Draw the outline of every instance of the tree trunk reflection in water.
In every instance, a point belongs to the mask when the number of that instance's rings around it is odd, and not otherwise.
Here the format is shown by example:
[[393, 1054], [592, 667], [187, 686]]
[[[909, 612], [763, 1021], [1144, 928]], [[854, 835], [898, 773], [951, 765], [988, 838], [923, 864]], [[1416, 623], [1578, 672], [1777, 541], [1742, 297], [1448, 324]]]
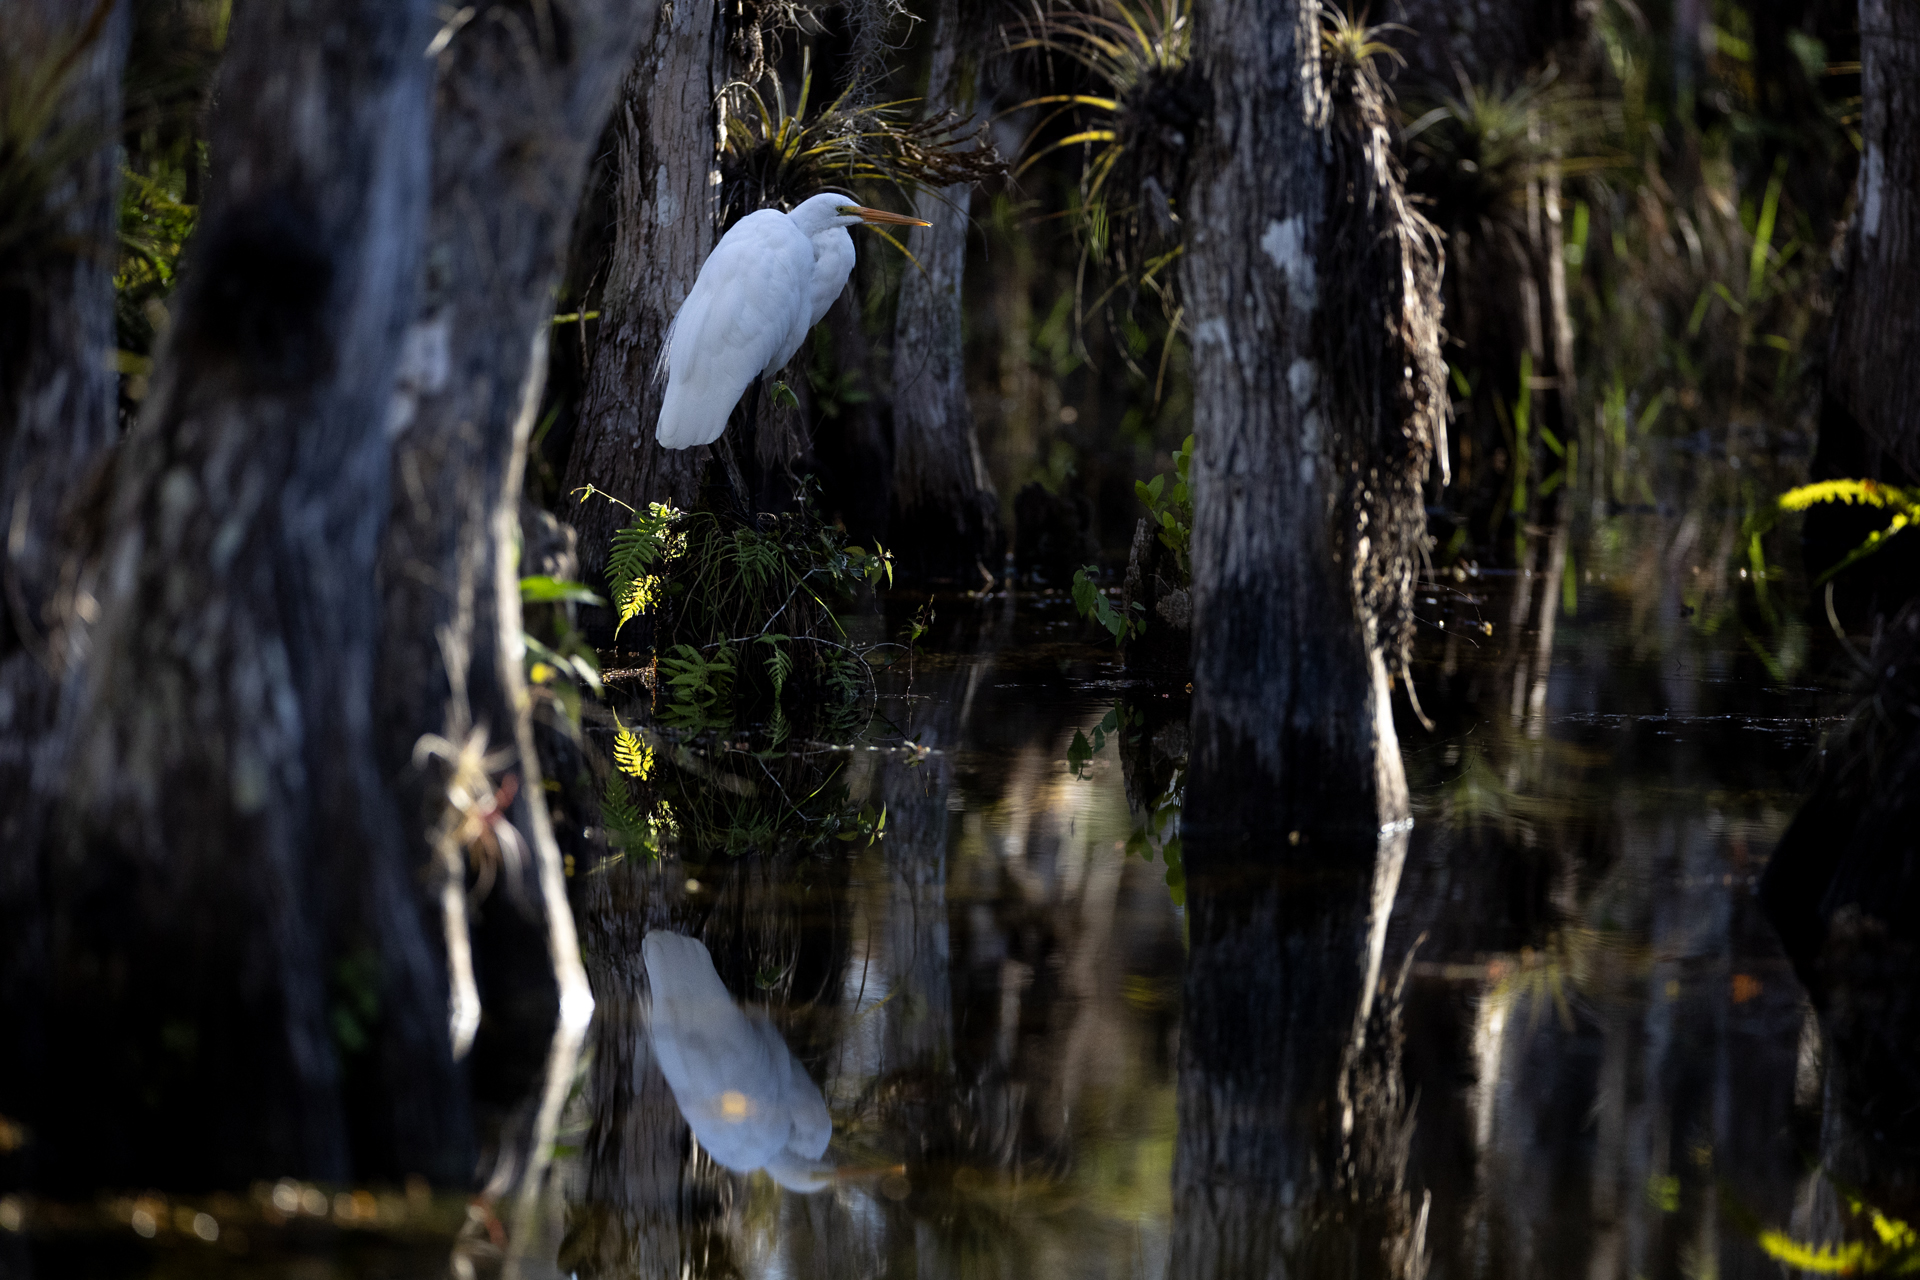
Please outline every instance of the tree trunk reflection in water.
[[1234, 860], [1204, 846], [1187, 845], [1190, 946], [1181, 1037], [1179, 1134], [1174, 1175], [1175, 1215], [1171, 1276], [1181, 1280], [1303, 1276], [1407, 1276], [1420, 1274], [1425, 1211], [1413, 1211], [1403, 1185], [1408, 1119], [1398, 1091], [1396, 996], [1375, 1000], [1385, 926], [1405, 849], [1405, 832], [1394, 832], [1372, 846], [1305, 838], [1278, 862]]

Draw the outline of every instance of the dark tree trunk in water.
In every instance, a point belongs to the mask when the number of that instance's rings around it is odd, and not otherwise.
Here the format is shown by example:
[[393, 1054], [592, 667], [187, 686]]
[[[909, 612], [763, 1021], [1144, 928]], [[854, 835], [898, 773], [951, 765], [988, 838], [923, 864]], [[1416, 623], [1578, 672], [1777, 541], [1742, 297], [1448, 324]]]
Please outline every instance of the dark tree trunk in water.
[[1861, 0], [1860, 15], [1864, 150], [1859, 170], [1856, 207], [1848, 233], [1845, 283], [1837, 304], [1827, 370], [1827, 393], [1854, 416], [1870, 441], [1899, 461], [1909, 475], [1920, 475], [1920, 400], [1911, 391], [1920, 381], [1920, 317], [1911, 303], [1920, 287], [1920, 7], [1897, 0]]
[[1398, 1084], [1397, 992], [1376, 996], [1387, 920], [1405, 852], [1406, 833], [1401, 831], [1377, 839], [1306, 841], [1277, 876], [1265, 860], [1224, 858], [1216, 845], [1187, 845], [1190, 948], [1183, 995], [1171, 1276], [1179, 1280], [1260, 1280], [1264, 1277], [1412, 1277], [1421, 1273], [1424, 1213], [1413, 1211], [1403, 1183], [1411, 1121]]
[[1912, 602], [1889, 626], [1871, 658], [1877, 677], [1871, 702], [1823, 753], [1821, 777], [1768, 863], [1761, 885], [1763, 901], [1827, 1034], [1839, 1130], [1854, 1140], [1830, 1144], [1834, 1175], [1861, 1189], [1873, 1205], [1902, 1218], [1920, 1210], [1920, 1124], [1914, 1108], [1920, 1087], [1920, 844], [1920, 604]]
[[[706, 446], [683, 451], [662, 449], [654, 440], [663, 384], [654, 382], [654, 371], [670, 323], [716, 240], [715, 97], [724, 82], [724, 41], [714, 0], [684, 0], [662, 5], [651, 38], [625, 82], [611, 132], [616, 158], [614, 245], [601, 296], [602, 315], [564, 485], [569, 491], [591, 483], [636, 506], [659, 500], [690, 508], [698, 498], [710, 451]], [[591, 574], [602, 571], [612, 532], [624, 523], [625, 512], [597, 498], [572, 509], [571, 520], [580, 533], [581, 564]]]
[[[1767, 865], [1762, 897], [1828, 1034], [1839, 1130], [1854, 1141], [1829, 1143], [1836, 1176], [1859, 1187], [1873, 1205], [1902, 1218], [1920, 1210], [1920, 1127], [1913, 1102], [1920, 1093], [1920, 1001], [1915, 1000], [1915, 976], [1920, 973], [1920, 790], [1920, 602], [1910, 599], [1881, 635], [1869, 662], [1871, 698], [1842, 734], [1825, 746], [1820, 779]], [[1864, 0], [1860, 6], [1864, 153], [1828, 367], [1821, 453], [1836, 449], [1830, 434], [1865, 438], [1870, 471], [1878, 454], [1902, 480], [1920, 470], [1920, 412], [1912, 392], [1920, 371], [1920, 327], [1910, 302], [1920, 284], [1920, 10], [1891, 0]]]
[[[651, 29], [657, 0], [573, 0], [565, 4], [498, 4], [455, 32], [443, 55], [433, 142], [433, 203], [424, 296], [405, 343], [396, 414], [405, 420], [394, 446], [391, 514], [380, 554], [384, 620], [376, 703], [381, 709], [383, 770], [397, 785], [414, 867], [437, 866], [436, 883], [451, 885], [449, 932], [463, 932], [464, 856], [494, 864], [513, 836], [453, 830], [449, 805], [486, 813], [499, 795], [527, 858], [474, 869], [480, 878], [501, 881], [475, 917], [472, 965], [457, 941], [450, 950], [457, 1050], [480, 1028], [473, 1078], [484, 1130], [535, 1094], [562, 995], [583, 1020], [588, 998], [534, 751], [522, 670], [515, 542], [521, 471], [542, 381], [552, 291], [588, 157], [640, 34]], [[466, 752], [465, 768], [413, 758], [417, 743], [429, 733]]]
[[1388, 668], [1404, 660], [1413, 561], [1424, 529], [1421, 486], [1437, 440], [1443, 449], [1444, 369], [1437, 347], [1437, 256], [1428, 229], [1406, 207], [1387, 141], [1377, 82], [1347, 66], [1320, 66], [1318, 5], [1243, 0], [1202, 10], [1194, 39], [1215, 105], [1196, 157], [1184, 281], [1194, 337], [1193, 755], [1184, 824], [1202, 834], [1266, 831], [1275, 811], [1304, 826], [1336, 825], [1367, 834], [1406, 816], [1405, 785], [1388, 703]]
[[[39, 204], [0, 211], [17, 240], [0, 257], [0, 1022], [11, 1028], [14, 1049], [0, 1054], [0, 1114], [14, 1111], [30, 1057], [36, 1054], [32, 992], [42, 969], [37, 827], [46, 810], [34, 785], [53, 782], [43, 761], [57, 714], [59, 680], [72, 648], [66, 633], [73, 603], [64, 534], [115, 437], [113, 270], [117, 250], [120, 81], [128, 41], [128, 5], [113, 0], [82, 7], [60, 0], [17, 0], [0, 9], [0, 77], [11, 108], [49, 107], [46, 134], [46, 192]], [[40, 76], [41, 101], [22, 101]]]
[[[982, 458], [965, 384], [962, 317], [963, 287], [972, 185], [963, 183], [917, 196], [915, 214], [934, 225], [911, 230], [906, 243], [922, 269], [909, 265], [903, 275], [894, 335], [892, 376], [894, 437], [891, 514], [888, 530], [903, 567], [916, 574], [969, 581], [978, 578], [977, 565], [992, 559], [999, 549], [997, 501]], [[960, 0], [937, 0], [931, 36], [932, 61], [925, 100], [932, 114], [951, 109], [963, 116], [973, 112], [977, 63], [972, 51], [982, 34], [967, 31]]]
[[388, 417], [401, 335], [413, 313], [427, 207], [431, 63], [420, 56], [434, 30], [426, 0], [362, 0], [324, 7], [263, 3], [241, 8], [226, 53], [210, 138], [216, 168], [169, 340], [142, 420], [123, 446], [112, 482], [88, 666], [63, 699], [67, 795], [46, 855], [50, 956], [46, 1071], [31, 1111], [46, 1185], [210, 1184], [288, 1173], [337, 1180], [416, 1173], [457, 1184], [473, 1169], [465, 1090], [449, 1049], [446, 985], [397, 808], [380, 775], [372, 698], [379, 605], [373, 572], [388, 505]]
[[1444, 366], [1438, 354], [1438, 255], [1431, 231], [1407, 208], [1389, 147], [1381, 88], [1370, 69], [1321, 52], [1321, 8], [1310, 0], [1225, 0], [1199, 8], [1193, 46], [1212, 102], [1195, 154], [1183, 282], [1194, 335], [1193, 737], [1182, 826], [1193, 930], [1183, 1016], [1172, 1276], [1412, 1275], [1420, 1268], [1419, 1232], [1399, 1179], [1405, 1149], [1394, 1062], [1368, 1024], [1386, 927], [1404, 853], [1407, 794], [1388, 702], [1389, 669], [1405, 662], [1413, 565], [1424, 529], [1422, 490], [1428, 459], [1443, 446]]

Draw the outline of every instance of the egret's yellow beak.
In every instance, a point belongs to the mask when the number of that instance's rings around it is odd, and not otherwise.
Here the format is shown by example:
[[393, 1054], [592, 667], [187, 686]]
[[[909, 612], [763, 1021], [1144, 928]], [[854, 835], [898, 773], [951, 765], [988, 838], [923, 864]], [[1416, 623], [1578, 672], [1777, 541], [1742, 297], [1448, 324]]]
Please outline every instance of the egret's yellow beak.
[[932, 226], [930, 222], [912, 217], [872, 208], [854, 205], [839, 206], [839, 212], [843, 215], [858, 215], [867, 223], [914, 226]]

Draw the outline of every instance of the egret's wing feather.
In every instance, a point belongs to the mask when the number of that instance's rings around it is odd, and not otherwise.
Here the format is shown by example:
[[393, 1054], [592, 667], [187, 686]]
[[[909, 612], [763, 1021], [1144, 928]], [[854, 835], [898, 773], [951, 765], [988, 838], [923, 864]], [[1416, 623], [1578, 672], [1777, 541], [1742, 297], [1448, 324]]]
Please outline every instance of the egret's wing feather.
[[723, 432], [731, 409], [751, 382], [781, 350], [806, 302], [813, 257], [811, 245], [781, 212], [765, 209], [745, 217], [726, 234], [707, 260], [675, 320], [666, 351], [668, 379], [656, 436], [662, 445], [675, 449], [710, 443]]
[[680, 324], [680, 313], [676, 312], [662, 340], [659, 352], [654, 362], [651, 374], [651, 383], [658, 384], [667, 382], [669, 377], [669, 359], [675, 334]]

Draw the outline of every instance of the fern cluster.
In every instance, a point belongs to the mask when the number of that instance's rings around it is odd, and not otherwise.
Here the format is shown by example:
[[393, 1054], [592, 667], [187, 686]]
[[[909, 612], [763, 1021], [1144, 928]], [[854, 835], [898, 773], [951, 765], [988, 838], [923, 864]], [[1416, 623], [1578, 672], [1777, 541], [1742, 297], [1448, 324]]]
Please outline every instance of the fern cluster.
[[1870, 480], [1836, 479], [1798, 486], [1780, 495], [1773, 505], [1760, 510], [1746, 522], [1745, 536], [1757, 548], [1759, 537], [1770, 530], [1782, 514], [1806, 511], [1816, 505], [1832, 503], [1875, 507], [1892, 512], [1887, 527], [1875, 531], [1838, 562], [1819, 573], [1814, 585], [1824, 585], [1842, 571], [1879, 550], [1886, 541], [1920, 520], [1920, 489], [1904, 488]]
[[[658, 691], [668, 696], [667, 717], [694, 726], [731, 721], [737, 713], [761, 709], [783, 739], [788, 695], [797, 694], [810, 704], [839, 706], [857, 702], [869, 681], [863, 651], [849, 644], [836, 614], [864, 587], [891, 581], [891, 557], [848, 544], [842, 530], [822, 522], [807, 502], [790, 515], [761, 515], [751, 521], [712, 511], [682, 511], [656, 502], [643, 511], [628, 505], [630, 522], [615, 535], [606, 571], [620, 629], [641, 616], [651, 619]], [[583, 500], [599, 491], [582, 489]]]

